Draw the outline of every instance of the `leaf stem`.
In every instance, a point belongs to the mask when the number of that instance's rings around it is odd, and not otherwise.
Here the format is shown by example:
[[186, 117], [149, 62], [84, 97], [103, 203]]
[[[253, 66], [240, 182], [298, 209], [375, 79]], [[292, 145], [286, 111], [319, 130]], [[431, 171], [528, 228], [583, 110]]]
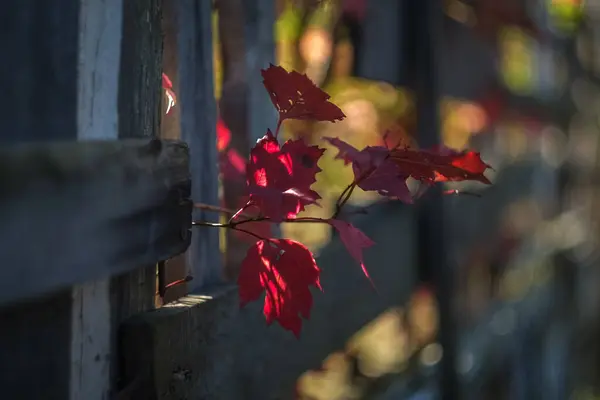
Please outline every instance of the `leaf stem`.
[[232, 224], [233, 223], [235, 218], [241, 215], [248, 217], [252, 217], [244, 213], [245, 210], [251, 206], [252, 206], [252, 202], [249, 200], [246, 204], [237, 211], [233, 213], [232, 214], [228, 222], [230, 224]]
[[357, 182], [353, 182], [341, 193], [336, 204], [335, 212], [334, 213], [330, 219], [334, 219], [338, 217], [342, 210], [344, 206], [348, 201], [357, 185]]
[[231, 227], [231, 228], [247, 234], [252, 236], [260, 240], [269, 240], [251, 231], [236, 227]]
[[278, 121], [274, 135], [276, 139], [277, 138], [283, 121], [280, 114]]
[[[224, 223], [220, 223], [204, 221], [193, 221], [191, 226], [201, 226], [219, 228], [227, 228], [238, 229], [237, 226], [248, 223], [253, 222], [269, 222], [272, 220], [268, 217], [254, 217], [246, 219], [239, 221], [235, 221]], [[286, 223], [327, 223], [326, 219], [315, 217], [301, 217], [297, 218], [288, 218], [281, 221], [281, 222]]]
[[203, 203], [198, 202], [194, 203], [194, 208], [200, 209], [204, 210], [217, 212], [225, 214], [232, 215], [233, 215], [240, 211], [235, 211], [231, 209], [223, 207], [217, 206], [212, 205], [204, 203]]

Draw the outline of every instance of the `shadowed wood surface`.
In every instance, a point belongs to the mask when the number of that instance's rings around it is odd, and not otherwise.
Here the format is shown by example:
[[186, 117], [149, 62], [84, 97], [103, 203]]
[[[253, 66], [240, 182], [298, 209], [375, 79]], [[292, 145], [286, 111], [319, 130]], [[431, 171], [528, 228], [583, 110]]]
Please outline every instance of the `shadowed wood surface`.
[[0, 119], [2, 123], [0, 134], [0, 143], [13, 143], [17, 141], [68, 140], [76, 136], [77, 87], [78, 49], [80, 0], [74, 0], [34, 2], [33, 1], [11, 0], [3, 4], [3, 9], [0, 15], [0, 48], [5, 56], [0, 66], [0, 88], [3, 95], [0, 99]]
[[88, 280], [105, 277], [137, 268], [142, 265], [169, 258], [184, 251], [190, 242], [191, 212], [188, 149], [184, 143], [141, 140], [116, 142], [95, 142], [55, 144], [21, 145], [0, 149], [0, 217], [3, 222], [0, 233], [0, 256], [10, 268], [2, 268], [0, 275], [0, 303], [26, 298]]

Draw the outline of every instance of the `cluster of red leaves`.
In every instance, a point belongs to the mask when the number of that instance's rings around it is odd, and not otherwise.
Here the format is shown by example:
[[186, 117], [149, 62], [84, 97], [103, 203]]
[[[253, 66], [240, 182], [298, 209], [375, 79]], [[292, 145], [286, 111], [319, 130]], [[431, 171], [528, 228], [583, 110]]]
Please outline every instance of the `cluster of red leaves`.
[[[252, 149], [245, 170], [249, 199], [232, 220], [231, 228], [243, 230], [244, 224], [258, 221], [328, 223], [339, 232], [341, 241], [368, 277], [363, 258], [363, 250], [375, 244], [365, 234], [348, 222], [338, 218], [338, 213], [328, 219], [296, 217], [308, 204], [316, 204], [321, 197], [311, 187], [320, 171], [317, 163], [326, 150], [307, 144], [302, 140], [288, 140], [280, 146], [277, 132], [285, 119], [305, 119], [334, 122], [345, 118], [344, 113], [329, 100], [329, 96], [304, 75], [272, 65], [262, 71], [263, 83], [280, 115], [275, 134], [268, 130]], [[292, 240], [268, 238], [249, 231], [259, 239], [249, 250], [242, 264], [238, 282], [241, 306], [258, 299], [266, 292], [263, 310], [267, 323], [277, 320], [282, 327], [299, 335], [303, 318], [309, 319], [312, 303], [311, 284], [321, 290], [319, 279], [320, 271], [311, 252], [302, 244]], [[489, 184], [483, 173], [489, 166], [481, 161], [479, 154], [471, 151], [459, 152], [444, 148], [421, 150], [396, 147], [372, 146], [359, 150], [337, 138], [324, 138], [339, 151], [336, 157], [352, 164], [354, 179], [349, 188], [357, 186], [366, 191], [375, 191], [383, 195], [410, 203], [414, 200], [405, 182], [409, 177], [421, 181], [425, 187], [437, 182], [473, 180]], [[259, 217], [247, 218], [244, 211], [253, 208]], [[339, 207], [343, 205], [352, 191], [348, 190], [340, 198]]]
[[[350, 254], [360, 265], [365, 276], [369, 277], [363, 258], [363, 250], [376, 244], [350, 223], [339, 218], [339, 212], [356, 186], [366, 191], [375, 191], [382, 195], [412, 204], [413, 199], [406, 182], [409, 177], [421, 181], [425, 189], [437, 182], [470, 180], [490, 184], [484, 173], [489, 166], [482, 161], [478, 153], [470, 151], [458, 152], [445, 148], [418, 150], [405, 147], [371, 146], [359, 150], [338, 138], [324, 138], [339, 151], [336, 157], [353, 166], [354, 180], [340, 196], [335, 214], [330, 218], [301, 218], [297, 216], [307, 205], [317, 204], [321, 196], [311, 188], [320, 170], [318, 162], [326, 150], [306, 143], [303, 139], [287, 141], [280, 146], [278, 135], [282, 122], [287, 119], [305, 119], [334, 122], [344, 119], [345, 115], [338, 107], [329, 101], [330, 96], [319, 88], [305, 75], [273, 65], [262, 71], [263, 82], [280, 117], [274, 134], [269, 129], [250, 151], [249, 161], [245, 161], [235, 150], [227, 148], [232, 134], [220, 118], [217, 124], [217, 147], [219, 151], [221, 172], [225, 179], [235, 179], [245, 174], [248, 194], [240, 208], [225, 226], [254, 239], [241, 266], [238, 282], [241, 307], [258, 299], [265, 293], [263, 312], [268, 324], [276, 320], [284, 328], [299, 336], [303, 318], [309, 319], [313, 301], [310, 285], [322, 290], [319, 279], [320, 272], [313, 255], [304, 244], [288, 239], [271, 238], [269, 223], [296, 222], [327, 223], [339, 232], [340, 239]], [[169, 100], [169, 109], [175, 105], [175, 98], [169, 78], [163, 74], [163, 87]]]

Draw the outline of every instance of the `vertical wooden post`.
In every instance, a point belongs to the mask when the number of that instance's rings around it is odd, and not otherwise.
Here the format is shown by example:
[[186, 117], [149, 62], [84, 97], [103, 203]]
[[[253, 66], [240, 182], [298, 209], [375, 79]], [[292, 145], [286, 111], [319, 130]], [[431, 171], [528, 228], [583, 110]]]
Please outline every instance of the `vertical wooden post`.
[[[0, 19], [2, 30], [0, 37], [0, 48], [7, 56], [0, 65], [0, 87], [5, 95], [0, 100], [0, 117], [3, 123], [0, 139], [1, 145], [38, 141], [77, 140], [78, 135], [77, 80], [78, 69], [80, 0], [29, 2], [12, 0], [4, 3]], [[71, 381], [72, 375], [71, 366], [72, 295], [70, 290], [65, 290], [32, 301], [13, 305], [0, 309], [0, 368], [2, 372], [2, 397], [13, 398], [60, 400], [72, 398]], [[7, 265], [6, 268], [18, 268], [18, 265]], [[10, 282], [16, 286], [20, 282]]]
[[358, 55], [357, 64], [357, 72], [359, 76], [368, 79], [384, 81], [393, 84], [399, 84], [399, 72], [401, 68], [401, 48], [402, 38], [401, 10], [404, 2], [393, 0], [368, 2], [362, 41], [364, 44], [361, 48], [362, 52]]
[[246, 34], [246, 58], [248, 89], [248, 119], [249, 123], [248, 136], [251, 144], [265, 135], [267, 128], [273, 129], [277, 122], [277, 113], [271, 102], [268, 94], [263, 85], [260, 70], [267, 67], [271, 63], [275, 64], [275, 40], [274, 33], [276, 4], [274, 0], [260, 0], [244, 3]]
[[[163, 0], [163, 18], [162, 22], [163, 40], [163, 71], [169, 78], [172, 84], [177, 97], [180, 93], [178, 62], [178, 41], [177, 37], [179, 28], [178, 19], [179, 2], [171, 0]], [[166, 96], [163, 94], [163, 105], [161, 114], [160, 133], [161, 138], [166, 139], [181, 139], [181, 106], [178, 104], [170, 110], [168, 115], [164, 115], [167, 111]], [[191, 274], [191, 267], [187, 265], [188, 258], [186, 254], [182, 254], [178, 256], [166, 261], [162, 271], [165, 285], [183, 279], [189, 274]], [[176, 300], [186, 295], [188, 291], [188, 286], [186, 282], [169, 289], [164, 295], [163, 301], [166, 303]]]
[[[276, 5], [274, 0], [260, 0], [258, 1], [244, 3], [245, 16], [246, 48], [246, 72], [248, 91], [247, 113], [248, 123], [248, 138], [251, 145], [266, 134], [267, 128], [274, 129], [277, 123], [277, 113], [271, 102], [269, 95], [264, 87], [260, 73], [261, 69], [268, 67], [269, 63], [275, 64], [275, 37], [274, 33]], [[272, 231], [274, 236], [280, 236], [279, 225], [273, 224]]]
[[[118, 139], [118, 89], [120, 58], [122, 15], [122, 0], [81, 0], [79, 58], [77, 81], [78, 87], [77, 138], [81, 140], [99, 139], [114, 140]], [[110, 369], [112, 336], [111, 329], [110, 278], [74, 286], [72, 292], [71, 368], [70, 391], [70, 399], [109, 400], [111, 387], [111, 373]]]
[[[219, 101], [219, 114], [223, 121], [231, 131], [231, 139], [228, 146], [244, 157], [248, 155], [250, 147], [248, 131], [250, 130], [248, 112], [249, 93], [247, 73], [245, 9], [244, 4], [250, 3], [243, 0], [216, 0], [215, 4], [218, 14], [219, 22], [218, 27], [223, 76], [222, 91]], [[245, 256], [249, 244], [241, 240], [231, 229], [226, 231], [226, 249], [224, 271], [225, 279], [234, 280], [237, 276], [241, 262]], [[239, 207], [243, 196], [246, 194], [244, 180], [223, 180], [223, 202], [225, 206], [232, 209]]]
[[[444, 204], [441, 196], [442, 191], [440, 186], [436, 186], [434, 190], [419, 206], [419, 266], [425, 266], [431, 273], [437, 299], [440, 319], [438, 340], [443, 349], [443, 354], [439, 370], [439, 385], [442, 400], [454, 400], [460, 398], [456, 365], [457, 353], [456, 320], [454, 316], [454, 282], [455, 278], [453, 264], [450, 256], [444, 219]], [[420, 0], [413, 0], [408, 3], [407, 18], [411, 18], [414, 31], [409, 35], [416, 58], [416, 105], [418, 122], [418, 141], [420, 146], [426, 148], [440, 144], [439, 108], [440, 104], [439, 81], [439, 46], [442, 33], [443, 12], [441, 0], [424, 1]]]
[[[162, 88], [162, 31], [161, 27], [162, 13], [162, 0], [122, 0], [122, 32], [118, 95], [118, 138], [159, 137]], [[116, 339], [121, 322], [138, 313], [154, 308], [156, 288], [156, 265], [142, 266], [138, 270], [113, 278], [111, 282], [111, 299], [114, 348], [119, 350], [119, 343]], [[116, 383], [117, 389], [129, 388], [134, 385], [138, 376], [129, 376], [127, 371], [121, 369], [120, 359], [114, 356], [112, 378]], [[146, 371], [136, 371], [141, 374]]]
[[[178, 14], [179, 33], [177, 38], [179, 71], [179, 102], [181, 117], [181, 138], [188, 143], [190, 150], [190, 166], [192, 177], [192, 197], [195, 201], [211, 204], [219, 204], [218, 187], [218, 157], [216, 145], [216, 105], [214, 96], [213, 81], [212, 23], [212, 5], [210, 1], [180, 0]], [[218, 229], [194, 228], [191, 245], [188, 251], [188, 261], [193, 279], [189, 285], [190, 291], [198, 290], [201, 286], [213, 284], [222, 280], [221, 256], [219, 250], [219, 233]], [[193, 216], [198, 219], [218, 221], [218, 214], [198, 209]]]

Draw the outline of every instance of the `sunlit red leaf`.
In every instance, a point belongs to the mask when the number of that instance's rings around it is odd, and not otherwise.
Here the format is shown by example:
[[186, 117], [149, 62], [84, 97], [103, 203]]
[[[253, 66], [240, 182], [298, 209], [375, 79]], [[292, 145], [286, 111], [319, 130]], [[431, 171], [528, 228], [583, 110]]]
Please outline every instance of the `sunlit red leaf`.
[[313, 285], [321, 290], [319, 279], [320, 271], [311, 252], [302, 244], [292, 240], [284, 239], [259, 240], [249, 249], [247, 255], [242, 264], [238, 280], [240, 303], [241, 307], [260, 298], [263, 292], [267, 292], [264, 301], [263, 313], [269, 325], [276, 320], [284, 329], [289, 330], [299, 337], [302, 325], [301, 317], [309, 319], [313, 301], [309, 286]]
[[491, 167], [482, 161], [479, 153], [472, 151], [464, 151], [460, 152], [445, 148], [439, 146], [439, 148], [428, 150], [394, 149], [390, 150], [390, 158], [404, 171], [415, 179], [428, 184], [433, 184], [434, 182], [455, 181], [477, 181], [486, 184], [492, 183], [485, 177], [484, 172]]
[[308, 119], [316, 121], [327, 121], [334, 122], [345, 118], [344, 113], [335, 105], [327, 100], [331, 97], [319, 88], [305, 75], [294, 71], [288, 72], [283, 67], [279, 66], [270, 65], [269, 68], [261, 70], [263, 78], [263, 83], [269, 94], [272, 101], [279, 113], [280, 118], [280, 122], [286, 119]]
[[269, 217], [276, 222], [286, 218], [291, 218], [297, 215], [307, 205], [316, 203], [320, 196], [309, 187], [317, 180], [315, 176], [320, 170], [317, 163], [324, 151], [316, 146], [307, 146], [303, 140], [289, 140], [281, 148], [270, 130], [264, 137], [259, 140], [251, 152], [246, 172], [247, 182], [251, 200], [261, 211], [264, 216]]

